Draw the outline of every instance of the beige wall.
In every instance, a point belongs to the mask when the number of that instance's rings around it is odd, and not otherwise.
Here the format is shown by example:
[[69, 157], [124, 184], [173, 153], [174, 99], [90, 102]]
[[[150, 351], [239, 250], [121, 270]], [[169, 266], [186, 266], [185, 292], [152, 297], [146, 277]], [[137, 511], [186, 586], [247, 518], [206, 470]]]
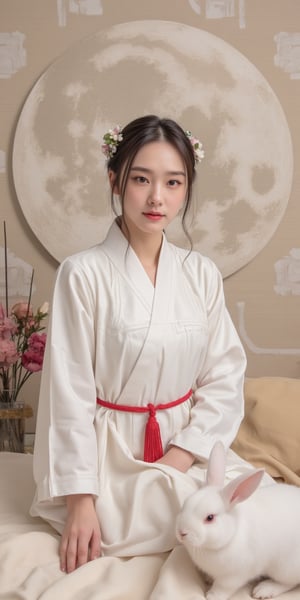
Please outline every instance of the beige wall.
[[[271, 87], [285, 113], [293, 144], [294, 167], [292, 187], [286, 210], [274, 234], [262, 250], [246, 265], [224, 280], [228, 307], [243, 341], [248, 357], [248, 376], [273, 375], [300, 377], [300, 259], [298, 255], [282, 262], [282, 294], [275, 291], [276, 279], [275, 263], [289, 255], [291, 249], [300, 247], [300, 176], [299, 172], [300, 130], [300, 3], [296, 0], [252, 0], [224, 2], [232, 16], [222, 16], [213, 0], [105, 0], [0, 0], [0, 113], [1, 132], [0, 141], [0, 171], [1, 223], [4, 218], [7, 224], [9, 247], [14, 254], [35, 268], [36, 291], [33, 304], [37, 305], [50, 298], [57, 264], [34, 234], [24, 217], [15, 191], [11, 165], [15, 129], [24, 102], [34, 84], [51, 63], [78, 41], [102, 29], [124, 22], [154, 19], [180, 23], [212, 33], [239, 50], [263, 75]], [[14, 50], [2, 51], [8, 39], [3, 34], [12, 34], [17, 31], [25, 36], [22, 47], [26, 53], [22, 60], [22, 51], [18, 56], [19, 62], [13, 68]], [[36, 416], [39, 375], [31, 377], [24, 392], [25, 400], [32, 404]], [[275, 65], [277, 48], [274, 36], [287, 32], [289, 44], [285, 55], [281, 44], [282, 66]], [[34, 431], [35, 417], [27, 423], [27, 431]], [[244, 322], [240, 316], [244, 302]]]

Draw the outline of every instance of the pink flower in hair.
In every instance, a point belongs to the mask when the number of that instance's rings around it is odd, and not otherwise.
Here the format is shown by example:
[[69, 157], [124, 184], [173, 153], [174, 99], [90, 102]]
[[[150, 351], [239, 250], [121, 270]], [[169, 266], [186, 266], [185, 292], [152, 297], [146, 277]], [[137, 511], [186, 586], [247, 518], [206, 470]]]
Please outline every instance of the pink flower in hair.
[[103, 153], [107, 159], [111, 158], [116, 153], [118, 146], [123, 139], [122, 130], [121, 126], [117, 125], [104, 134], [103, 139], [103, 143], [101, 147]]
[[187, 130], [185, 133], [191, 144], [194, 152], [195, 160], [197, 162], [201, 162], [205, 155], [204, 153], [203, 146], [199, 139], [192, 135], [191, 131]]

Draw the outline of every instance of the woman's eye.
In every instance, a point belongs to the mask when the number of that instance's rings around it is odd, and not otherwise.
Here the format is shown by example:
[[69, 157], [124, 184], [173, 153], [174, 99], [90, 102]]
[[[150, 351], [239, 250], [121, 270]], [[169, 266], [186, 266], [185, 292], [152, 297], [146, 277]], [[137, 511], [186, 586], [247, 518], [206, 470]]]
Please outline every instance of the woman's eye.
[[141, 176], [136, 176], [135, 178], [134, 176], [134, 181], [136, 181], [138, 183], [146, 183], [149, 181], [145, 178], [147, 177]]
[[169, 186], [171, 187], [175, 187], [181, 184], [181, 182], [177, 180], [170, 180], [168, 183]]

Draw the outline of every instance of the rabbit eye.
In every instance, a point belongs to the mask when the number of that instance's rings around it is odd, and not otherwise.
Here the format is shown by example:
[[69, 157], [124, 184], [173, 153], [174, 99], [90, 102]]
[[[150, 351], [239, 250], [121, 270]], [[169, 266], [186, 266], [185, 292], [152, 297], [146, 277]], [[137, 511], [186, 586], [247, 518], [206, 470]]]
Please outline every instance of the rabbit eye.
[[215, 515], [214, 514], [210, 514], [205, 518], [205, 522], [211, 522], [215, 519]]

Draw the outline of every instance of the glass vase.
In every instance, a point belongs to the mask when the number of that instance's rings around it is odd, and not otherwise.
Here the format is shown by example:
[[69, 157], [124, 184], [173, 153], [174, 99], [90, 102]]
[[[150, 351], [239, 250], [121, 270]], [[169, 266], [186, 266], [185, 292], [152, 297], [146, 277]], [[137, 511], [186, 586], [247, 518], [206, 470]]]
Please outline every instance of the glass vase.
[[0, 451], [16, 452], [23, 453], [24, 449], [25, 418], [26, 414], [24, 403], [19, 401], [12, 404], [13, 403], [0, 402]]

